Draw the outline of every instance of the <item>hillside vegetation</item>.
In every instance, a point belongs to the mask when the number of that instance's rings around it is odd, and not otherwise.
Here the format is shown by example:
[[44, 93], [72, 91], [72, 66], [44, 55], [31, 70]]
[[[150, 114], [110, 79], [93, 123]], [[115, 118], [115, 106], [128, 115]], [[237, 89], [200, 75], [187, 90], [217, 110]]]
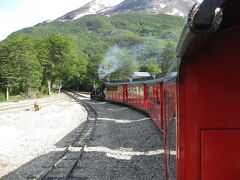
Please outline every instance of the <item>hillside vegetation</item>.
[[175, 55], [175, 49], [183, 24], [183, 18], [169, 15], [122, 14], [109, 17], [92, 15], [73, 21], [42, 23], [30, 28], [23, 29], [12, 34], [5, 40], [0, 43], [0, 89], [6, 93], [17, 94], [23, 91], [30, 95], [32, 90], [51, 93], [51, 88], [56, 88], [61, 89], [61, 87], [74, 89], [85, 88], [89, 88], [99, 83], [99, 77], [109, 80], [123, 78], [129, 78], [134, 71], [147, 71], [153, 74], [166, 73]]

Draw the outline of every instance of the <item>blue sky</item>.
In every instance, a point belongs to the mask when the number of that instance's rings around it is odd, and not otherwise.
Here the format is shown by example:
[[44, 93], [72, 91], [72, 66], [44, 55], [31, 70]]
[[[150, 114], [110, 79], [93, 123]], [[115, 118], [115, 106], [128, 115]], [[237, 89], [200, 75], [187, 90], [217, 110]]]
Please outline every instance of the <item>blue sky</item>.
[[[23, 28], [33, 26], [38, 23], [42, 22], [46, 20], [52, 20], [57, 18], [72, 10], [76, 9], [93, 0], [0, 0], [0, 20], [1, 24], [0, 31], [0, 41], [6, 38], [11, 33]], [[112, 0], [110, 1], [116, 1]]]
[[20, 2], [24, 0], [1, 0], [0, 3], [0, 11], [9, 11], [13, 10], [17, 7], [19, 3], [22, 3]]
[[78, 8], [86, 3], [92, 0], [0, 0], [0, 20], [1, 24], [0, 31], [0, 41], [4, 39], [11, 33], [23, 28], [32, 26], [40, 22], [47, 20], [52, 20], [57, 18], [63, 15], [68, 12]]

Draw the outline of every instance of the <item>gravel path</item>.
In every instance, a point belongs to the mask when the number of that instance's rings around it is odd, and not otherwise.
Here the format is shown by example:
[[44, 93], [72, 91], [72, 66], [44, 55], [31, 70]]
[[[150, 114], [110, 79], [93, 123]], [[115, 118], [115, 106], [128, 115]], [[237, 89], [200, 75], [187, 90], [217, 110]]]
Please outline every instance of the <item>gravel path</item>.
[[57, 101], [55, 103], [45, 106], [44, 105], [40, 111], [33, 111], [33, 109], [29, 109], [29, 111], [24, 110], [16, 112], [0, 114], [0, 176], [3, 179], [24, 179], [33, 177], [40, 172], [53, 161], [57, 158], [63, 148], [69, 143], [70, 139], [67, 137], [79, 126], [86, 120], [87, 114], [85, 109], [78, 103], [65, 95], [60, 95], [59, 98], [65, 100]]

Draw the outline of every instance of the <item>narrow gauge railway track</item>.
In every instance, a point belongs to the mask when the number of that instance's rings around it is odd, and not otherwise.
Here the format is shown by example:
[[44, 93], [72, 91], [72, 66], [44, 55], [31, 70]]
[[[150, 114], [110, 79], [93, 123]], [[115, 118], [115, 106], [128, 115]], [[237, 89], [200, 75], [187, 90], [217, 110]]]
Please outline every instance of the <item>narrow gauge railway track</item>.
[[57, 103], [64, 101], [68, 97], [58, 95], [48, 98], [37, 99], [24, 101], [16, 102], [12, 102], [0, 103], [0, 114], [3, 113], [13, 112], [23, 110], [28, 110], [33, 109], [34, 103], [37, 102], [43, 107], [46, 106]]
[[80, 94], [70, 93], [65, 93], [67, 94], [77, 101], [86, 108], [88, 114], [86, 122], [83, 128], [75, 129], [78, 134], [74, 134], [74, 139], [69, 146], [64, 149], [59, 157], [55, 162], [55, 163], [48, 168], [34, 179], [42, 180], [53, 179], [68, 179], [70, 175], [77, 163], [81, 158], [82, 155], [84, 151], [84, 148], [88, 143], [91, 138], [97, 122], [97, 113], [94, 108], [79, 98]]

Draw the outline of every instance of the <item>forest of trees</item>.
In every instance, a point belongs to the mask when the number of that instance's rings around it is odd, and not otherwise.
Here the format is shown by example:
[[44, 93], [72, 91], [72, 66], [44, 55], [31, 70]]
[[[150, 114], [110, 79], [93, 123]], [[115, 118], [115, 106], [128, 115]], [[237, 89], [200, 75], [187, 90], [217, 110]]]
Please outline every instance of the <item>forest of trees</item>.
[[4, 91], [6, 100], [8, 100], [10, 92], [17, 94], [24, 91], [27, 96], [31, 97], [31, 92], [38, 91], [51, 95], [52, 91], [53, 86], [60, 91], [63, 85], [67, 85], [70, 81], [81, 81], [87, 70], [87, 63], [85, 58], [81, 58], [81, 54], [78, 53], [76, 46], [70, 38], [60, 35], [53, 35], [42, 38], [37, 38], [31, 35], [22, 34], [8, 39], [0, 43], [0, 86], [2, 91]]
[[0, 101], [8, 100], [10, 95], [24, 94], [27, 97], [34, 97], [36, 93], [47, 94], [51, 94], [53, 90], [60, 92], [61, 88], [78, 90], [82, 89], [87, 90], [94, 86], [97, 86], [101, 80], [113, 80], [125, 78], [130, 78], [134, 71], [146, 71], [152, 74], [166, 73], [175, 55], [175, 48], [178, 37], [183, 24], [183, 19], [179, 17], [164, 15], [142, 15], [130, 14], [110, 17], [100, 16], [88, 16], [72, 22], [55, 22], [48, 24], [41, 24], [31, 28], [27, 28], [12, 34], [5, 40], [0, 42]]

